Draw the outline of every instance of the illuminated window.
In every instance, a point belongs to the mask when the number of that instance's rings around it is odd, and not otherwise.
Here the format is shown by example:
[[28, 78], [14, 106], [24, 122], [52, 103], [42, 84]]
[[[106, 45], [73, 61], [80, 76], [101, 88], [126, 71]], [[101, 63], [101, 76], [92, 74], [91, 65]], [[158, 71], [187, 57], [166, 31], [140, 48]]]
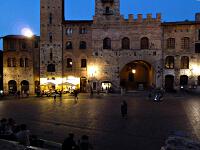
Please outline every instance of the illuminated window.
[[47, 67], [47, 72], [55, 72], [55, 64], [49, 64]]
[[147, 37], [143, 37], [142, 39], [141, 37], [141, 49], [149, 49], [149, 39]]
[[70, 42], [69, 40], [66, 44], [66, 49], [72, 49], [73, 48], [71, 40]]
[[182, 56], [181, 59], [181, 69], [189, 69], [189, 57], [185, 56]]
[[81, 59], [81, 68], [86, 68], [87, 66], [87, 60], [85, 59]]
[[122, 39], [122, 49], [130, 49], [130, 42], [129, 38], [126, 37]]
[[84, 41], [80, 41], [80, 43], [79, 48], [82, 49], [86, 49], [87, 47], [86, 42]]
[[167, 56], [165, 62], [165, 68], [168, 69], [173, 69], [174, 67], [174, 57], [172, 56]]
[[103, 49], [111, 49], [111, 39], [109, 38], [105, 38], [103, 41]]
[[67, 68], [72, 68], [73, 64], [73, 63], [71, 58], [67, 58]]
[[189, 37], [185, 37], [181, 39], [181, 48], [184, 49], [189, 49], [190, 47], [190, 38]]
[[167, 49], [175, 49], [175, 38], [168, 38], [167, 41]]

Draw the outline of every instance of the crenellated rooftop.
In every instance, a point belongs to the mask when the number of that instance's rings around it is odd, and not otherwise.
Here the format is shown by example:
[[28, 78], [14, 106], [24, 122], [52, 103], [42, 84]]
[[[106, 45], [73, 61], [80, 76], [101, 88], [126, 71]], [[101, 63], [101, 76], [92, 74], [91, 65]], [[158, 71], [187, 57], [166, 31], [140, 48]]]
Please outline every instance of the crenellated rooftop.
[[128, 15], [128, 19], [125, 19], [123, 15], [121, 15], [121, 20], [123, 21], [127, 21], [132, 23], [136, 22], [140, 23], [147, 22], [161, 22], [161, 15], [162, 14], [158, 13], [157, 12], [156, 17], [152, 17], [152, 14], [148, 14], [145, 16], [142, 15], [144, 14], [137, 14], [137, 17], [135, 18], [134, 14], [130, 14]]

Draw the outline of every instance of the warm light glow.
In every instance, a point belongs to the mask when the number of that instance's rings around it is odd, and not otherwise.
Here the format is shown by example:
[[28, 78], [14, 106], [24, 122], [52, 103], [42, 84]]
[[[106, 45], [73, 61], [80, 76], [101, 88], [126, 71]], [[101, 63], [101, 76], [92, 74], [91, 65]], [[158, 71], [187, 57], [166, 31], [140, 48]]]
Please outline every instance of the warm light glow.
[[33, 33], [31, 29], [29, 28], [24, 28], [21, 30], [21, 34], [27, 37], [31, 38], [33, 35]]
[[89, 70], [89, 75], [92, 77], [94, 77], [97, 72], [97, 67], [95, 66], [90, 66], [88, 70]]
[[102, 83], [102, 87], [104, 91], [105, 90], [111, 88], [112, 84], [111, 86], [111, 83]]
[[136, 72], [136, 70], [134, 69], [132, 69], [132, 73], [135, 74]]
[[62, 84], [62, 78], [55, 78], [55, 80], [51, 79], [44, 78], [40, 78], [40, 84], [42, 85], [46, 85], [50, 84], [57, 85]]
[[69, 76], [68, 78], [67, 76], [66, 83], [70, 83], [71, 84], [76, 85], [80, 84], [80, 78], [72, 76]]
[[200, 75], [200, 66], [196, 65], [193, 65], [192, 68], [192, 73], [195, 75]]

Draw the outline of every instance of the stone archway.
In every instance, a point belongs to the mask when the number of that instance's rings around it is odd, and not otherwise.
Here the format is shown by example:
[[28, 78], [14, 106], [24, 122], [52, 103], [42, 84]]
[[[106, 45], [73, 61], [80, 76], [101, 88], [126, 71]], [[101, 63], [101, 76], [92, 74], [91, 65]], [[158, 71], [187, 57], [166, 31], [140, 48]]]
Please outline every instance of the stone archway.
[[15, 94], [17, 91], [17, 82], [14, 80], [10, 80], [8, 83], [9, 94]]
[[125, 65], [123, 69], [121, 70], [120, 75], [120, 85], [123, 89], [124, 88], [129, 91], [132, 90], [144, 90], [148, 89], [151, 85], [155, 84], [154, 72], [155, 72], [152, 66], [152, 65], [145, 61], [141, 60], [137, 60], [132, 62], [131, 62]]
[[21, 83], [21, 90], [22, 92], [27, 93], [29, 90], [29, 82], [25, 80], [24, 79]]

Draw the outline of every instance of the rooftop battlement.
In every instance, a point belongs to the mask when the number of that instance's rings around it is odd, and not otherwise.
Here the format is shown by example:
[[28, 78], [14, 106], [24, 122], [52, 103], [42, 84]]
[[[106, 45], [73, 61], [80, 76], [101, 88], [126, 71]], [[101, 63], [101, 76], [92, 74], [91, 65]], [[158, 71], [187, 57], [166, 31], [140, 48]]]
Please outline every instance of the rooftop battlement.
[[152, 14], [148, 14], [144, 17], [143, 18], [143, 14], [137, 14], [137, 18], [134, 17], [134, 14], [130, 14], [128, 15], [128, 19], [125, 19], [123, 15], [121, 15], [121, 21], [124, 21], [132, 23], [138, 23], [153, 22], [151, 23], [157, 22], [161, 22], [161, 13], [157, 13], [155, 18], [152, 17]]

